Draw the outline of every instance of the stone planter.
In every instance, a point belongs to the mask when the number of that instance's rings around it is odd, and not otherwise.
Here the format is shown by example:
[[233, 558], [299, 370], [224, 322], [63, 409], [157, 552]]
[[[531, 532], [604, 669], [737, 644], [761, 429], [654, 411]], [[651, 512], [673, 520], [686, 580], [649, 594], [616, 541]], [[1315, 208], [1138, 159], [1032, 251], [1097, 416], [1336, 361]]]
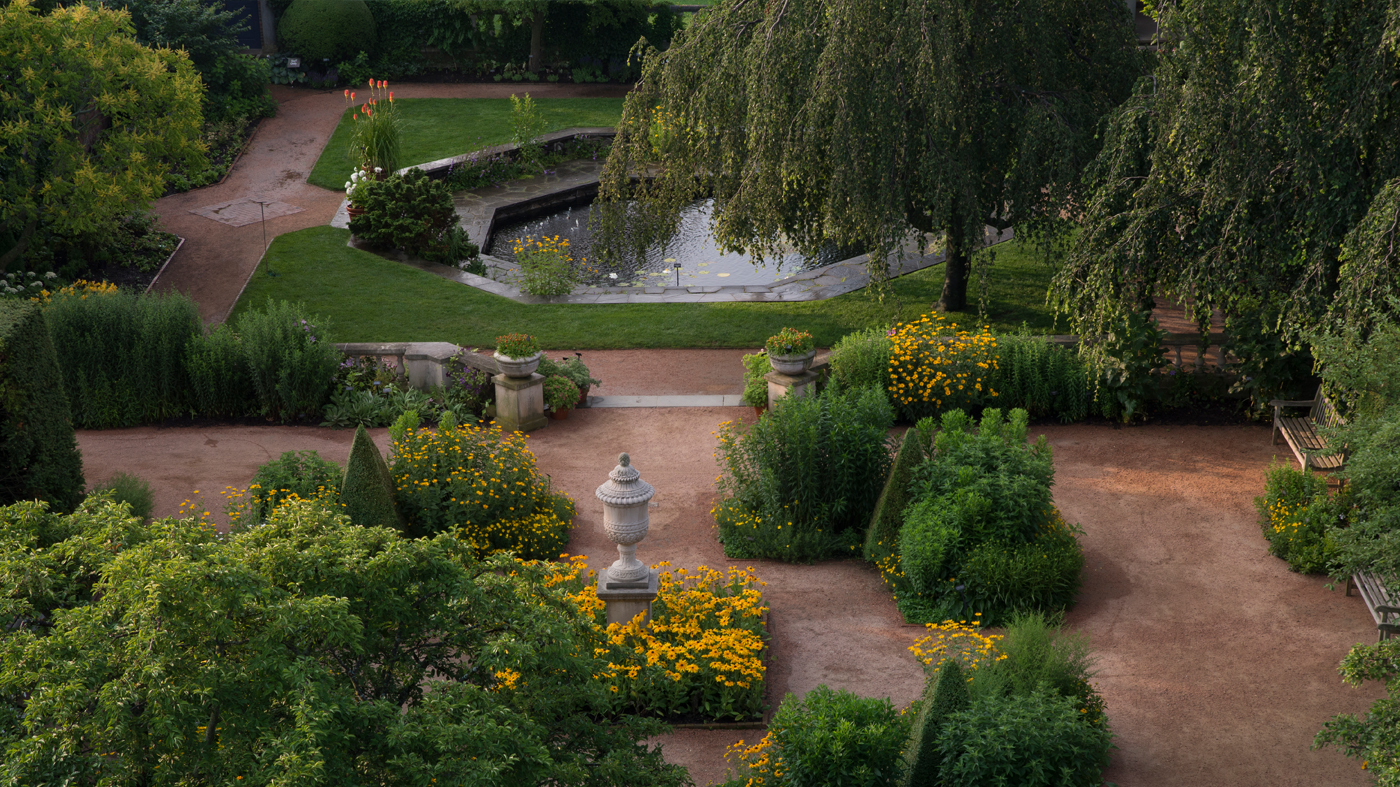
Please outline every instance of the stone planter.
[[515, 378], [528, 378], [533, 374], [539, 365], [542, 355], [542, 351], [524, 358], [515, 358], [496, 352], [493, 356], [501, 373], [508, 377]]
[[769, 359], [770, 365], [773, 370], [782, 374], [795, 376], [803, 374], [809, 367], [817, 351], [814, 349], [802, 354], [788, 355], [776, 355], [769, 352]]

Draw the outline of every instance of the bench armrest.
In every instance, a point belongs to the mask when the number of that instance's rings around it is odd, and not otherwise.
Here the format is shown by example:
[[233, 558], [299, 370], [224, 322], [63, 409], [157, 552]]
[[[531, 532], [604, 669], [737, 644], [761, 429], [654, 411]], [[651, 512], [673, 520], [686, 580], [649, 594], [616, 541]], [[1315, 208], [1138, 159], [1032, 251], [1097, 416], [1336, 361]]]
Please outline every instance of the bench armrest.
[[1375, 607], [1377, 612], [1392, 614], [1400, 614], [1400, 607], [1389, 606], [1385, 605], [1379, 605]]
[[1268, 406], [1277, 407], [1285, 406], [1292, 407], [1309, 407], [1315, 404], [1315, 400], [1271, 400]]

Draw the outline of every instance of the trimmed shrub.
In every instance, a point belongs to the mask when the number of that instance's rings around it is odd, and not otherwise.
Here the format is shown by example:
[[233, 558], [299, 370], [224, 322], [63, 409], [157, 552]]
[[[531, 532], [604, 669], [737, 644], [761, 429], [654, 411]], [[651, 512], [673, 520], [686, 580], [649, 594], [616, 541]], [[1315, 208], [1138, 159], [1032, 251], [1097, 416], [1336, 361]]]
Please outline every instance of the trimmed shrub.
[[948, 787], [981, 787], [990, 783], [1031, 787], [1041, 785], [1097, 787], [1102, 781], [1102, 770], [1108, 763], [1111, 735], [1107, 730], [1086, 724], [1074, 699], [1039, 690], [1029, 695], [994, 695], [976, 698], [967, 710], [952, 714], [943, 729], [940, 742], [942, 784]]
[[35, 499], [48, 502], [54, 510], [65, 513], [73, 510], [83, 498], [85, 483], [71, 415], [53, 344], [38, 307], [24, 301], [0, 299], [0, 505]]
[[911, 498], [909, 486], [915, 469], [926, 459], [928, 446], [917, 429], [909, 429], [903, 436], [888, 478], [877, 501], [867, 531], [864, 553], [866, 559], [879, 564], [890, 555], [897, 553], [899, 535], [905, 510]]
[[119, 471], [93, 490], [93, 495], [109, 491], [114, 502], [129, 504], [131, 515], [143, 520], [149, 518], [153, 509], [154, 500], [153, 492], [148, 482], [138, 476]]
[[406, 173], [393, 175], [382, 181], [366, 181], [357, 186], [356, 199], [365, 209], [365, 213], [351, 221], [350, 228], [355, 235], [371, 246], [383, 249], [401, 249], [408, 254], [428, 260], [452, 264], [478, 255], [479, 251], [458, 224], [451, 193], [445, 182], [430, 180], [423, 170], [415, 167]]
[[820, 684], [800, 700], [794, 695], [787, 695], [770, 724], [768, 734], [758, 746], [746, 753], [749, 773], [766, 783], [817, 787], [875, 787], [897, 783], [905, 766], [900, 753], [908, 736], [909, 720], [893, 708], [888, 699], [863, 698], [845, 690], [834, 690]]
[[1076, 351], [1051, 344], [1044, 337], [1010, 335], [998, 337], [996, 368], [989, 381], [999, 407], [1024, 409], [1034, 418], [1058, 417], [1064, 423], [1083, 420], [1089, 416], [1094, 394], [1094, 378]]
[[357, 427], [340, 489], [340, 499], [346, 514], [355, 524], [367, 527], [387, 527], [403, 530], [404, 524], [394, 504], [392, 479], [388, 467], [378, 449], [362, 426]]
[[922, 705], [912, 724], [911, 734], [905, 750], [906, 772], [902, 784], [906, 787], [922, 787], [935, 784], [942, 766], [942, 754], [939, 748], [943, 727], [951, 714], [967, 709], [970, 703], [966, 677], [958, 661], [947, 658], [938, 668], [936, 680], [927, 680]]
[[255, 526], [267, 520], [274, 511], [292, 499], [317, 501], [334, 508], [339, 508], [338, 496], [343, 476], [340, 466], [332, 461], [322, 459], [316, 451], [286, 452], [278, 459], [260, 466], [255, 473], [244, 498], [233, 501], [228, 510], [230, 521], [235, 524]]
[[334, 63], [354, 57], [360, 50], [373, 51], [376, 43], [376, 29], [374, 17], [364, 0], [294, 0], [278, 21], [277, 32], [282, 48], [312, 61], [327, 59]]
[[743, 558], [776, 558], [793, 561], [809, 561], [837, 554], [849, 554], [858, 548], [891, 462], [888, 432], [894, 416], [883, 391], [871, 388], [846, 392], [828, 391], [816, 397], [784, 397], [760, 421], [746, 429], [736, 421], [720, 425], [718, 454], [724, 473], [718, 485], [727, 498], [715, 511], [727, 556]]
[[190, 413], [190, 383], [184, 358], [192, 339], [201, 335], [202, 328], [197, 305], [186, 296], [178, 294], [145, 295], [122, 290], [102, 294], [63, 294], [53, 297], [44, 308], [44, 317], [50, 332], [77, 427], [99, 429], [132, 426]]
[[344, 356], [321, 333], [316, 325], [306, 317], [301, 307], [269, 300], [265, 311], [249, 311], [240, 316], [235, 327], [262, 414], [287, 422], [299, 417], [319, 416], [328, 397], [335, 374]]
[[890, 339], [887, 331], [879, 328], [872, 328], [843, 336], [833, 347], [828, 358], [831, 375], [831, 384], [846, 389], [874, 386], [888, 389], [890, 376]]

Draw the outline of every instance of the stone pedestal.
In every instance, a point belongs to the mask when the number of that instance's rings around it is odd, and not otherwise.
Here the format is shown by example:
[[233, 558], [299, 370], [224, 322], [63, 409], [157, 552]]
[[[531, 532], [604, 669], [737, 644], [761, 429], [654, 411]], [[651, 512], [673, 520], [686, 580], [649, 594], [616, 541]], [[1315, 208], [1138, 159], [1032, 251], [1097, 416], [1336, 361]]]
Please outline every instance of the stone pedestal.
[[529, 378], [512, 378], [499, 373], [493, 377], [496, 394], [496, 421], [505, 431], [528, 432], [547, 426], [547, 420], [544, 413], [543, 384], [545, 377], [534, 372]]
[[609, 580], [609, 569], [604, 569], [598, 572], [596, 593], [599, 598], [605, 602], [607, 624], [617, 623], [622, 624], [630, 623], [638, 614], [644, 614], [643, 625], [649, 623], [651, 602], [657, 597], [659, 590], [659, 571], [655, 569], [648, 569], [647, 576], [639, 580], [621, 582]]
[[798, 375], [788, 375], [773, 370], [764, 376], [768, 387], [768, 407], [772, 410], [776, 401], [784, 396], [807, 397], [816, 395], [819, 375], [809, 369]]

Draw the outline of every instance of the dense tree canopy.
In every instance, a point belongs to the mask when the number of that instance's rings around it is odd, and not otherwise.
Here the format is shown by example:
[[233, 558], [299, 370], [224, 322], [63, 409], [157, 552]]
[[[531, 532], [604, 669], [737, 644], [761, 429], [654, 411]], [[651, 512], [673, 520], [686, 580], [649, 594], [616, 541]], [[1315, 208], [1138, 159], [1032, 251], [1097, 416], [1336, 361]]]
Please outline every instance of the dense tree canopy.
[[149, 49], [132, 38], [132, 26], [126, 12], [78, 5], [39, 15], [28, 0], [17, 0], [0, 9], [0, 272], [21, 255], [38, 229], [94, 243], [111, 232], [120, 218], [145, 207], [163, 191], [165, 171], [175, 162], [190, 167], [202, 160], [201, 125], [201, 84], [186, 55], [166, 49]]
[[1153, 74], [1111, 118], [1102, 152], [1089, 171], [1093, 192], [1084, 205], [1084, 227], [1057, 282], [1058, 301], [1077, 318], [1082, 332], [1097, 333], [1157, 292], [1193, 299], [1203, 320], [1214, 307], [1236, 322], [1264, 320], [1260, 328], [1286, 341], [1327, 325], [1366, 325], [1386, 309], [1386, 296], [1400, 291], [1400, 2], [1353, 0], [1191, 0], [1160, 4], [1161, 48]]
[[311, 502], [282, 507], [263, 525], [226, 537], [194, 519], [141, 522], [107, 500], [89, 499], [71, 516], [55, 516], [35, 502], [0, 508], [0, 738], [0, 783], [18, 785], [231, 785], [448, 787], [454, 785], [678, 785], [685, 774], [640, 741], [662, 729], [659, 723], [611, 713], [614, 695], [594, 676], [608, 668], [594, 653], [601, 637], [543, 569], [503, 558], [481, 562], [453, 535], [408, 541], [391, 529], [357, 527]]
[[[603, 244], [620, 254], [633, 240], [670, 236], [678, 207], [701, 196], [714, 196], [717, 238], [729, 248], [768, 256], [789, 242], [810, 255], [829, 245], [889, 251], [924, 233], [945, 232], [949, 253], [943, 301], [947, 308], [964, 308], [970, 255], [988, 223], [1050, 238], [1064, 229], [1063, 214], [1077, 203], [1080, 169], [1095, 156], [1097, 121], [1126, 97], [1141, 68], [1130, 18], [1119, 0], [1028, 0], [1014, 4], [987, 0], [825, 0], [799, 3], [726, 0], [701, 13], [665, 52], [647, 51], [639, 88], [630, 94], [601, 185]], [[657, 176], [634, 187], [642, 205], [627, 208], [632, 179], [646, 172]]]

